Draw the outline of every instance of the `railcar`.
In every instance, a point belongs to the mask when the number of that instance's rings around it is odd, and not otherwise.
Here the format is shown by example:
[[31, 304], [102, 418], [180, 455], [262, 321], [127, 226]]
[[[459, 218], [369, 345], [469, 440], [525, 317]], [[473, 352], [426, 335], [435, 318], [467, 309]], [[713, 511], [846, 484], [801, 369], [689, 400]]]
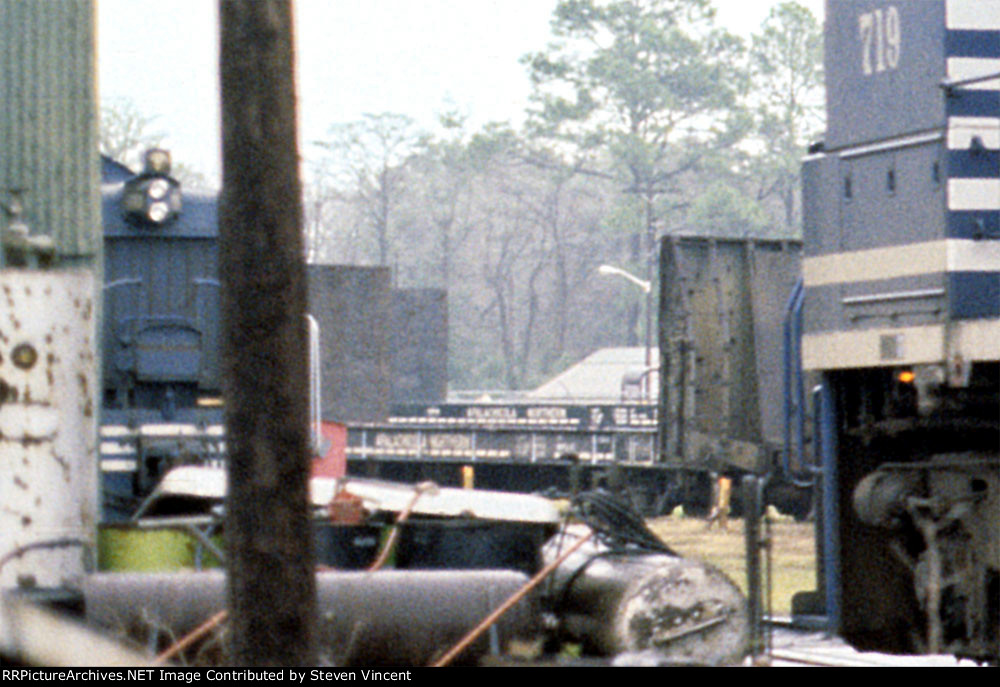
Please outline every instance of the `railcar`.
[[789, 322], [788, 299], [799, 276], [802, 247], [798, 240], [670, 235], [660, 240], [660, 304], [659, 321], [660, 385], [656, 460], [664, 469], [703, 475], [724, 474], [735, 479], [747, 474], [772, 475], [769, 499], [800, 515], [807, 515], [811, 493], [806, 479], [798, 485], [783, 472], [787, 429], [797, 424], [786, 397], [797, 397], [789, 392], [794, 381], [787, 373], [786, 326]]
[[519, 403], [485, 403], [398, 404], [385, 422], [351, 425], [348, 430], [347, 463], [352, 473], [406, 481], [430, 479], [446, 484], [460, 484], [463, 467], [474, 475], [474, 485], [492, 489], [522, 491], [563, 491], [600, 486], [625, 493], [634, 506], [650, 515], [668, 512], [680, 504], [690, 513], [708, 512], [714, 474], [738, 479], [747, 474], [774, 474], [768, 498], [783, 509], [804, 517], [810, 509], [812, 490], [783, 479], [780, 473], [785, 441], [783, 330], [788, 297], [798, 278], [802, 244], [795, 240], [677, 235], [663, 238], [660, 245], [660, 304], [658, 323], [657, 400], [596, 403], [533, 400]]
[[346, 455], [349, 473], [407, 482], [430, 480], [446, 485], [467, 485], [500, 491], [568, 493], [600, 486], [629, 492], [635, 506], [657, 513], [683, 501], [683, 496], [653, 456], [658, 417], [655, 403], [628, 400], [616, 404], [548, 402], [536, 400], [529, 403], [413, 403], [392, 405], [388, 419], [375, 423], [353, 423], [348, 426]]
[[827, 0], [825, 54], [828, 126], [824, 142], [813, 147], [803, 166], [804, 245], [802, 366], [817, 377], [817, 443], [823, 476], [823, 581], [817, 595], [799, 597], [796, 613], [816, 602], [847, 640], [860, 649], [896, 652], [950, 653], [995, 661], [1000, 653], [1000, 195], [1000, 3], [996, 0], [930, 0], [909, 3], [880, 0]]

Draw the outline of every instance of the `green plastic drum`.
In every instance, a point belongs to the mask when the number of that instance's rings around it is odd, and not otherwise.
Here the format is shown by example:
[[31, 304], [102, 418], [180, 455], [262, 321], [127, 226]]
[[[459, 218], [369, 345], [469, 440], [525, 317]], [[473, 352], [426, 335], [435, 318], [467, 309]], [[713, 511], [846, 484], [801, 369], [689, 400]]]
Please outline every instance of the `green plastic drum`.
[[[169, 528], [157, 529], [141, 529], [128, 525], [102, 525], [98, 533], [98, 568], [103, 571], [159, 572], [195, 568], [199, 545], [195, 537], [182, 530]], [[200, 547], [201, 568], [219, 567], [219, 560], [204, 547]], [[221, 547], [221, 536], [217, 535], [211, 539]]]

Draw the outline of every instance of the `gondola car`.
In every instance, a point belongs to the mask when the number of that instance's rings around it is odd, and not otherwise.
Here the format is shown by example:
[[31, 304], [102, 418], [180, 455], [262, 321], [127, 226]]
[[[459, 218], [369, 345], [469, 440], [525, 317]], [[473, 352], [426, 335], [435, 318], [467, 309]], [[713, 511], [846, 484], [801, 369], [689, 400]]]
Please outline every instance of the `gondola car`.
[[818, 596], [797, 598], [799, 613], [815, 601], [850, 643], [868, 651], [948, 653], [996, 661], [1000, 650], [1000, 285], [1000, 2], [996, 0], [924, 0], [920, 1], [827, 0], [825, 54], [828, 126], [824, 142], [813, 147], [803, 166], [804, 244], [803, 368], [819, 376], [817, 415], [824, 486], [823, 584]]

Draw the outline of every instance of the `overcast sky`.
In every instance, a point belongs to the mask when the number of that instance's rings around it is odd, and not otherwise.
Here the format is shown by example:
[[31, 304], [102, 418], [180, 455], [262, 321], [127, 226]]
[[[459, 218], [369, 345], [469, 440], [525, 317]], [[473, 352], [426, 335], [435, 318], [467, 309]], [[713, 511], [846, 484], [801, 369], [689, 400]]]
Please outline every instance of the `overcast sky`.
[[[530, 91], [526, 70], [518, 61], [523, 54], [542, 49], [550, 39], [549, 23], [556, 0], [296, 0], [296, 14], [300, 132], [304, 157], [310, 154], [308, 142], [323, 138], [330, 124], [355, 120], [365, 113], [395, 112], [408, 115], [430, 130], [441, 110], [456, 109], [467, 115], [473, 128], [490, 121], [520, 120]], [[102, 100], [129, 99], [144, 115], [156, 117], [152, 130], [163, 133], [176, 162], [182, 161], [214, 180], [219, 176], [219, 119], [216, 3], [205, 0], [98, 0], [99, 87]], [[746, 36], [759, 26], [774, 2], [751, 0], [714, 0], [720, 24]], [[821, 19], [823, 0], [798, 0]]]

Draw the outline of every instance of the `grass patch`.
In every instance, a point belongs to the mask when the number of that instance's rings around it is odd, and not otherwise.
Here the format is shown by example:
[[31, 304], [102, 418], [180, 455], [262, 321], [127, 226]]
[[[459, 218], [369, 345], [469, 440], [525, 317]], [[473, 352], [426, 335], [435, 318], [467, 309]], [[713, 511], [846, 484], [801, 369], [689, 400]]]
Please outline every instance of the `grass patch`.
[[[652, 531], [673, 549], [684, 556], [699, 559], [711, 564], [723, 571], [746, 593], [747, 587], [743, 520], [731, 518], [727, 531], [720, 530], [717, 525], [708, 530], [706, 521], [698, 518], [663, 517], [651, 520], [647, 523]], [[814, 530], [812, 523], [776, 522], [771, 524], [772, 542], [772, 613], [776, 615], [789, 615], [791, 611], [791, 598], [797, 592], [815, 589], [816, 582]]]

